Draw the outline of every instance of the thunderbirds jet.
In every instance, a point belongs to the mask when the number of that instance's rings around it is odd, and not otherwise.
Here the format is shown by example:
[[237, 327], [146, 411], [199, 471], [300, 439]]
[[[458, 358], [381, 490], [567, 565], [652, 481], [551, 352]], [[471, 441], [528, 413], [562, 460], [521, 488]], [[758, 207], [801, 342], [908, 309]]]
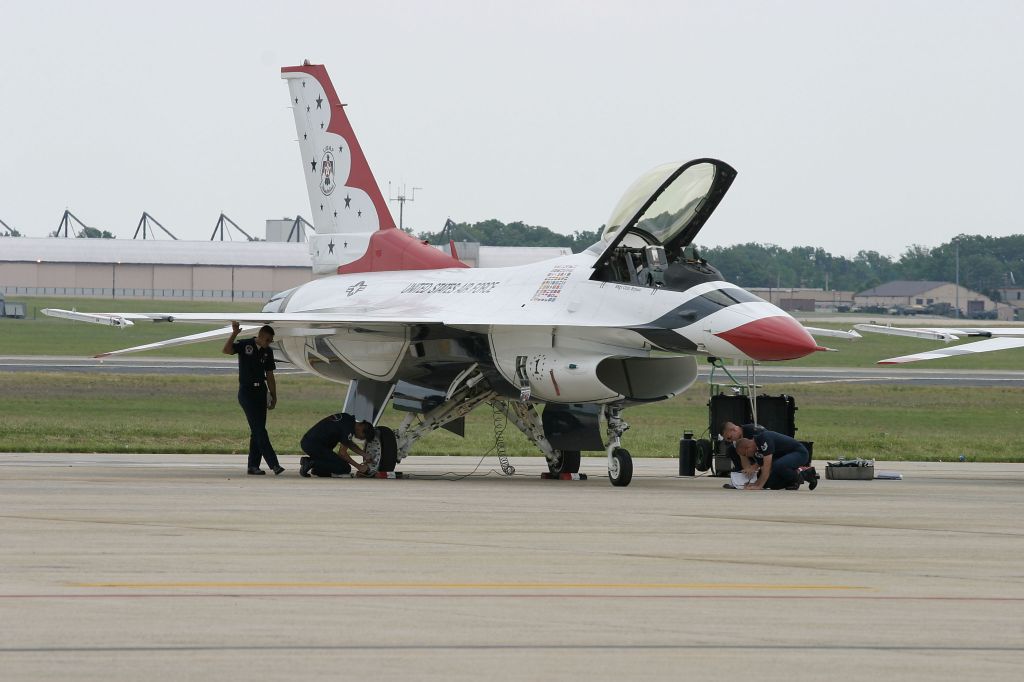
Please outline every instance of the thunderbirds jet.
[[[632, 478], [632, 461], [623, 444], [623, 408], [671, 398], [695, 383], [698, 359], [717, 358], [762, 361], [794, 359], [823, 349], [811, 335], [856, 337], [855, 333], [805, 328], [782, 310], [722, 278], [719, 272], [696, 254], [691, 244], [731, 186], [737, 172], [724, 162], [708, 158], [659, 166], [638, 178], [614, 208], [599, 242], [582, 252], [524, 266], [473, 270], [449, 255], [397, 229], [324, 66], [307, 64], [282, 69], [295, 119], [316, 234], [308, 241], [316, 280], [275, 295], [259, 313], [83, 313], [50, 309], [48, 315], [123, 327], [139, 322], [241, 323], [246, 330], [272, 323], [279, 357], [308, 372], [348, 386], [344, 410], [377, 424], [389, 402], [408, 415], [396, 430], [378, 426], [378, 469], [387, 471], [408, 454], [417, 440], [438, 427], [462, 433], [465, 415], [484, 402], [505, 414], [544, 454], [552, 474], [574, 473], [579, 470], [581, 451], [606, 451], [611, 484], [625, 487]], [[231, 327], [117, 351], [127, 353], [227, 337]]]

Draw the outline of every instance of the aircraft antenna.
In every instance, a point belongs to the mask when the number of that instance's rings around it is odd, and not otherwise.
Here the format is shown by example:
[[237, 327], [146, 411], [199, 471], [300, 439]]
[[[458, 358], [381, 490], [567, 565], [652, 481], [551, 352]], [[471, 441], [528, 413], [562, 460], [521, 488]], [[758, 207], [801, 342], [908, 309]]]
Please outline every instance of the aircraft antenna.
[[395, 191], [398, 193], [392, 197], [392, 184], [389, 180], [389, 201], [398, 201], [400, 209], [400, 215], [399, 228], [404, 229], [403, 223], [404, 205], [407, 201], [411, 202], [415, 200], [415, 194], [416, 190], [422, 190], [422, 187], [413, 187], [410, 195], [406, 193], [406, 185], [403, 183], [400, 190], [396, 186]]

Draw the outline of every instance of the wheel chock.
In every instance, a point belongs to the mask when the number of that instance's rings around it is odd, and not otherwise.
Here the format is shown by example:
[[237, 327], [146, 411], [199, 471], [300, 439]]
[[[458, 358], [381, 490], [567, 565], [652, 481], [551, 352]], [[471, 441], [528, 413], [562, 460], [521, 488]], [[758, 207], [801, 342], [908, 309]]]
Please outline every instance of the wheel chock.
[[587, 480], [587, 474], [583, 473], [561, 473], [557, 474], [549, 472], [542, 472], [540, 475], [541, 478], [547, 480], [565, 480], [582, 481]]

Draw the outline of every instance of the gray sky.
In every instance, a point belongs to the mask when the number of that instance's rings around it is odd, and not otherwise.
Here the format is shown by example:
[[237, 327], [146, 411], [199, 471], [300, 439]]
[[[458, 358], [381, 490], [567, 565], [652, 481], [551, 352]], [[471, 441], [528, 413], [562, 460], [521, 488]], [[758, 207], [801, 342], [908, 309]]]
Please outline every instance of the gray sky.
[[561, 1], [327, 2], [44, 2], [3, 1], [0, 49], [4, 85], [0, 108], [0, 218], [32, 237], [53, 230], [66, 206], [87, 222], [129, 239], [144, 209], [183, 239], [208, 239], [221, 209], [248, 231], [262, 236], [264, 219], [310, 213], [281, 65], [325, 63], [386, 197], [389, 181], [423, 188], [406, 208], [406, 226], [437, 231], [449, 216], [458, 221], [519, 220], [565, 232], [601, 226], [626, 187], [646, 169], [667, 161], [712, 156], [736, 166], [740, 176], [697, 241], [710, 246], [750, 241], [819, 246], [850, 257], [863, 248], [898, 256], [909, 244], [936, 245], [962, 232], [1004, 235], [1024, 232], [1021, 215], [1024, 144], [1024, 4], [1018, 1], [920, 2]]

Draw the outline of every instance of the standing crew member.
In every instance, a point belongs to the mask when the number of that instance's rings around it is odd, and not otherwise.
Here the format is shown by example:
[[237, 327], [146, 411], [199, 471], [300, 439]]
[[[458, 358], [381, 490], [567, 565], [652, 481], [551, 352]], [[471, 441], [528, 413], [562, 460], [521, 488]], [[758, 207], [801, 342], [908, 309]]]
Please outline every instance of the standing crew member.
[[268, 325], [261, 327], [256, 337], [239, 341], [235, 340], [240, 331], [239, 323], [233, 320], [231, 333], [222, 350], [225, 355], [238, 354], [239, 382], [238, 401], [246, 416], [250, 429], [250, 436], [247, 475], [265, 475], [265, 471], [260, 468], [261, 457], [277, 476], [285, 470], [280, 465], [266, 430], [267, 409], [275, 409], [277, 402], [276, 384], [273, 372], [276, 367], [273, 352], [270, 346], [274, 337], [274, 329]]
[[743, 471], [749, 473], [758, 472], [757, 480], [752, 485], [748, 485], [743, 489], [798, 489], [803, 482], [807, 482], [811, 491], [817, 487], [818, 477], [814, 468], [810, 466], [810, 456], [804, 445], [791, 437], [772, 431], [766, 430], [752, 438], [742, 438], [736, 442], [736, 450], [742, 461]]
[[[346, 413], [337, 413], [324, 418], [308, 430], [301, 440], [301, 448], [308, 455], [300, 458], [300, 476], [309, 477], [311, 473], [320, 477], [329, 477], [333, 474], [345, 475], [351, 472], [352, 466], [361, 473], [365, 473], [370, 469], [365, 461], [367, 456], [364, 450], [352, 442], [353, 436], [368, 443], [374, 439], [375, 434], [372, 424], [366, 421], [356, 422], [353, 415]], [[349, 454], [350, 449], [364, 458], [364, 463], [357, 463]], [[338, 452], [333, 451], [337, 445]]]

